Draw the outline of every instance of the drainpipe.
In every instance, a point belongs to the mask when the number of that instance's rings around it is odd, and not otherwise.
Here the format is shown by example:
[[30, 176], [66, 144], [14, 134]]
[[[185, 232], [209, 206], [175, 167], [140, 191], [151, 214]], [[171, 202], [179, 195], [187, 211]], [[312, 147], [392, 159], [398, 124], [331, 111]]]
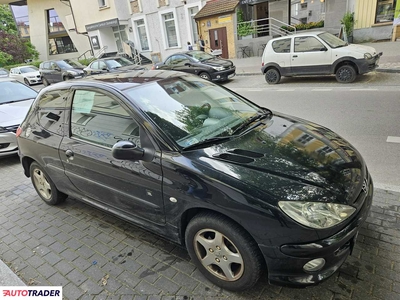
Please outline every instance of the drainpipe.
[[288, 0], [288, 24], [291, 25], [291, 0]]

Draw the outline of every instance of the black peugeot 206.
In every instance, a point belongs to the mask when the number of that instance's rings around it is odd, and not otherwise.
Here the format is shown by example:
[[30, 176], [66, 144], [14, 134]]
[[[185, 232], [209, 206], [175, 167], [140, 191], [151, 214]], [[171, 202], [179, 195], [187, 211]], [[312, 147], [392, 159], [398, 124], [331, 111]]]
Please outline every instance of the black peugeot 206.
[[101, 75], [57, 84], [41, 90], [17, 133], [21, 161], [24, 169], [42, 200], [51, 205], [59, 204], [69, 196], [105, 210], [168, 239], [186, 246], [192, 259], [199, 269], [210, 281], [223, 288], [236, 291], [252, 287], [265, 270], [271, 283], [295, 286], [305, 286], [319, 283], [333, 274], [351, 253], [359, 230], [369, 211], [373, 195], [373, 184], [364, 161], [358, 151], [344, 139], [325, 127], [294, 117], [272, 112], [227, 89], [195, 76], [177, 72], [155, 70]]

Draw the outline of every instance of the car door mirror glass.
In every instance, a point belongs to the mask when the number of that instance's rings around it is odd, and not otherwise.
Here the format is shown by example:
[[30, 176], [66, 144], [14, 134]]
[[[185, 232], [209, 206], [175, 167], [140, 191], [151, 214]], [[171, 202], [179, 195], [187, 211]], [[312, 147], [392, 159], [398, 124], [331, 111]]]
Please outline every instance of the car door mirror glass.
[[144, 157], [145, 151], [141, 148], [137, 146], [134, 142], [128, 141], [118, 141], [112, 148], [112, 155], [115, 159], [128, 160], [140, 160]]

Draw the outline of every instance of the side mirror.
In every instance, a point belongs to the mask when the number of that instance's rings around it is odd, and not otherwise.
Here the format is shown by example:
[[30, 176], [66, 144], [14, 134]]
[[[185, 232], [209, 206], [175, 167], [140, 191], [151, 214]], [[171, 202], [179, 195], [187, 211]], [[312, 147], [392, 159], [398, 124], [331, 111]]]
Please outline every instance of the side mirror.
[[129, 141], [120, 141], [113, 145], [112, 150], [112, 156], [117, 159], [126, 160], [139, 160], [143, 159], [145, 153], [144, 149], [143, 149], [139, 147], [134, 143]]
[[324, 52], [328, 50], [326, 47], [322, 47], [320, 50], [320, 51], [324, 51]]

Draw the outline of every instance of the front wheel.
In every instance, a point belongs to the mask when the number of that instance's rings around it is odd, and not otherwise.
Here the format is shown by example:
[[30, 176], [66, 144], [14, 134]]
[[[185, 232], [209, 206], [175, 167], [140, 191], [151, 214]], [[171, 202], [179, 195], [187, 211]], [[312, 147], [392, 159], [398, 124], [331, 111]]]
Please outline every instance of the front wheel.
[[235, 291], [240, 291], [252, 287], [258, 280], [262, 272], [263, 260], [259, 248], [255, 242], [243, 228], [229, 219], [217, 214], [211, 213], [201, 213], [193, 218], [188, 225], [185, 236], [187, 249], [191, 257], [195, 264], [207, 279], [213, 283], [225, 289]]
[[25, 84], [29, 86], [31, 85], [28, 79], [25, 78], [24, 81]]
[[200, 77], [203, 79], [210, 81], [211, 79], [210, 75], [208, 73], [204, 72], [203, 72], [199, 74], [199, 78]]
[[43, 85], [45, 86], [49, 86], [50, 84], [47, 79], [43, 77], [42, 80]]
[[274, 68], [270, 68], [272, 69], [268, 69], [265, 74], [265, 79], [268, 84], [277, 84], [280, 82], [281, 76], [280, 72], [276, 69]]
[[30, 176], [34, 187], [38, 194], [45, 203], [51, 205], [55, 205], [63, 202], [67, 197], [67, 195], [58, 191], [54, 184], [48, 175], [38, 163], [33, 162], [30, 167]]
[[336, 72], [336, 78], [339, 83], [349, 83], [353, 82], [356, 78], [356, 72], [353, 66], [349, 65], [344, 65], [340, 67], [339, 67]]

